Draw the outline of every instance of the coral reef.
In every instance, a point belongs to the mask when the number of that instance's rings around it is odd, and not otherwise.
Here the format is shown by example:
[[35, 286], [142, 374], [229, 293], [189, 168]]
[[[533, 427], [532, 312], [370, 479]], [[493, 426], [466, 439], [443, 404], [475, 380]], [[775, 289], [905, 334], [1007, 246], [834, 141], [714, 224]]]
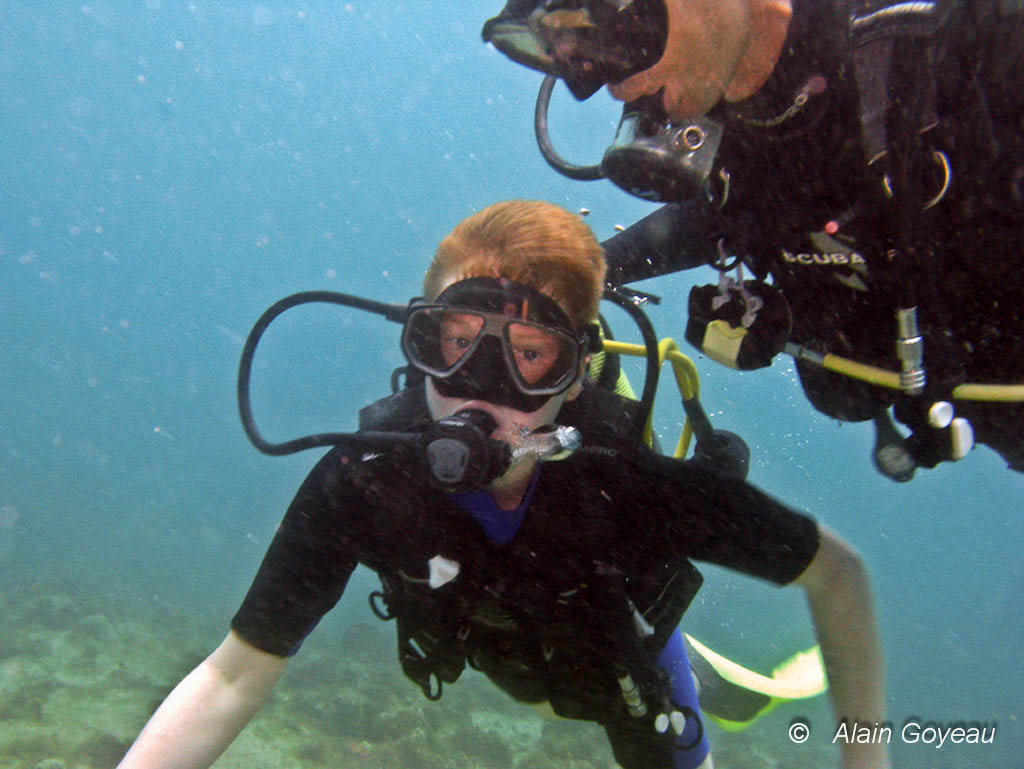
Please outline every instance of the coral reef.
[[[315, 633], [289, 667], [272, 700], [216, 765], [220, 769], [294, 769], [376, 767], [383, 769], [612, 769], [615, 765], [602, 730], [593, 724], [545, 719], [532, 709], [511, 701], [471, 669], [455, 684], [445, 688], [441, 702], [430, 702], [402, 675], [394, 655], [393, 627], [382, 624], [356, 623], [337, 633]], [[147, 718], [174, 684], [223, 638], [225, 620], [204, 620], [154, 598], [120, 597], [73, 582], [41, 581], [4, 587], [0, 601], [0, 769], [108, 769], [115, 765]], [[828, 756], [786, 754], [775, 728], [770, 743], [753, 731], [738, 735], [713, 735], [717, 766], [768, 769], [780, 765], [811, 766]]]

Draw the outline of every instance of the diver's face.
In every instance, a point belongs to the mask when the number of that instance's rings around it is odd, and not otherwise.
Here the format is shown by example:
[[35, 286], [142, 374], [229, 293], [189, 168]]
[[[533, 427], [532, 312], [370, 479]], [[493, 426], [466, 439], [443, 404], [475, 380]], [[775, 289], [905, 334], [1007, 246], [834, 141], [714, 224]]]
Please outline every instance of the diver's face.
[[740, 63], [749, 45], [753, 0], [667, 0], [670, 28], [668, 41], [662, 59], [652, 67], [617, 84], [609, 85], [609, 90], [615, 98], [628, 102], [660, 92], [662, 105], [670, 120], [677, 121], [698, 117], [706, 113], [727, 95]]
[[[489, 401], [485, 391], [474, 397], [447, 396], [441, 393], [435, 384], [433, 377], [427, 377], [426, 388], [427, 404], [432, 418], [437, 420], [467, 409], [477, 409], [487, 412], [495, 419], [497, 426], [491, 437], [510, 440], [536, 429], [554, 422], [563, 404], [579, 394], [586, 360], [581, 360], [574, 384], [564, 391], [545, 399], [538, 408], [529, 412]], [[511, 324], [507, 329], [507, 344], [519, 377], [526, 383], [533, 384], [542, 381], [559, 359], [561, 347], [547, 332], [528, 324]], [[446, 364], [453, 365], [465, 354], [480, 330], [480, 316], [454, 310], [446, 314], [440, 325], [440, 351]], [[496, 360], [494, 364], [506, 373], [506, 361]], [[443, 289], [447, 289], [455, 280], [444, 282]]]

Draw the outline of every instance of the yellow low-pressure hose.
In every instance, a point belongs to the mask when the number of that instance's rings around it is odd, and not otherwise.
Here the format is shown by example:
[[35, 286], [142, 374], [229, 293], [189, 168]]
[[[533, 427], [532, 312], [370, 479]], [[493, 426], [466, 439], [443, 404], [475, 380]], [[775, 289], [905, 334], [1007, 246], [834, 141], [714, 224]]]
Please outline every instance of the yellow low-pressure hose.
[[[901, 390], [899, 373], [855, 361], [830, 353], [820, 353], [789, 342], [784, 351], [797, 359], [819, 366], [833, 372], [875, 385], [891, 389]], [[1024, 402], [1024, 383], [1014, 384], [996, 384], [964, 383], [954, 388], [951, 395], [953, 399], [962, 400], [998, 402]]]
[[[699, 397], [699, 376], [695, 365], [691, 359], [681, 352], [676, 342], [670, 338], [660, 340], [658, 348], [659, 360], [659, 372], [666, 359], [672, 366], [676, 382], [683, 400], [688, 401]], [[646, 346], [609, 340], [603, 340], [603, 349], [607, 352], [646, 358]], [[685, 457], [693, 432], [689, 419], [685, 419], [674, 456], [678, 458]], [[644, 440], [650, 445], [653, 428], [650, 416], [644, 430]]]

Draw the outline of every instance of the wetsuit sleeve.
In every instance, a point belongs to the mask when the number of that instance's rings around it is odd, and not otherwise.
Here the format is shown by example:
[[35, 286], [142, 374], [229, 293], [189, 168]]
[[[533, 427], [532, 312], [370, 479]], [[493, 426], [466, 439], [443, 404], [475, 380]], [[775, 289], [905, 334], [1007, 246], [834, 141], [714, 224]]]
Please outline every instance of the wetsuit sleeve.
[[338, 601], [358, 560], [348, 544], [345, 510], [359, 504], [351, 485], [344, 482], [339, 452], [333, 450], [324, 457], [307, 477], [290, 506], [272, 541], [246, 597], [231, 623], [232, 629], [254, 646], [272, 654], [287, 656], [294, 654], [305, 637]]
[[698, 560], [712, 563], [779, 584], [786, 584], [798, 578], [818, 551], [818, 526], [813, 519], [793, 509], [746, 482], [719, 475], [686, 462], [648, 453], [657, 481], [657, 502], [647, 510], [661, 510], [665, 540], [673, 552]]
[[665, 205], [619, 234], [602, 243], [608, 265], [607, 281], [616, 287], [634, 281], [705, 265], [717, 256], [714, 243], [712, 218], [708, 207], [701, 199], [686, 203]]

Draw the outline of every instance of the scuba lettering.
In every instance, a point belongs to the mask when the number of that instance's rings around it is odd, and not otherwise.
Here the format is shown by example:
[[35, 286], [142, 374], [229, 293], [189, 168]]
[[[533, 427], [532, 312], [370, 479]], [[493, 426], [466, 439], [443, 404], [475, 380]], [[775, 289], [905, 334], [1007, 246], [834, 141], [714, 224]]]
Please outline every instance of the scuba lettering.
[[786, 250], [782, 250], [782, 260], [788, 263], [795, 263], [803, 265], [818, 265], [822, 266], [835, 265], [866, 264], [866, 261], [862, 255], [856, 252], [808, 253], [804, 252], [796, 253]]

